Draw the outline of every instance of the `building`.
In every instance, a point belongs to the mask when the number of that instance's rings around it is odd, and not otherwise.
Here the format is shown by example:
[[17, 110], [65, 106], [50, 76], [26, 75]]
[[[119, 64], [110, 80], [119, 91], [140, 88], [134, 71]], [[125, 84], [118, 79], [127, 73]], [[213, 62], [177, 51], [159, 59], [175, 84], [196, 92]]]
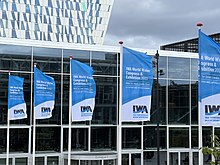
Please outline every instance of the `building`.
[[[94, 77], [97, 85], [96, 104], [92, 121], [72, 123], [72, 152], [71, 157], [73, 165], [83, 165], [87, 164], [104, 165], [110, 164], [115, 165], [117, 161], [117, 142], [119, 86], [119, 47], [71, 44], [42, 41], [29, 42], [28, 40], [1, 38], [0, 43], [0, 107], [1, 112], [0, 117], [0, 164], [5, 164], [6, 154], [7, 104], [8, 73], [22, 77], [25, 79], [24, 87], [25, 99], [27, 103], [28, 119], [10, 121], [10, 162], [14, 165], [30, 165], [32, 161], [32, 135], [33, 123], [32, 119], [33, 103], [33, 64], [37, 63], [38, 68], [47, 74], [55, 78], [56, 84], [56, 103], [52, 118], [43, 120], [37, 120], [36, 132], [36, 165], [60, 165], [67, 164], [68, 132], [69, 64], [69, 56], [73, 54], [73, 58], [92, 66], [95, 72]], [[159, 67], [166, 73], [159, 77], [160, 109], [160, 163], [174, 165], [177, 161], [181, 164], [189, 158], [189, 164], [198, 164], [198, 108], [197, 104], [198, 96], [197, 60], [198, 56], [197, 53], [165, 51], [159, 51], [160, 56], [159, 63]], [[157, 160], [156, 127], [156, 86], [154, 83], [152, 94], [151, 122], [122, 123], [122, 155], [123, 165], [155, 165]], [[211, 127], [203, 127], [203, 144], [209, 140], [209, 136], [213, 128]], [[148, 54], [154, 56], [157, 50], [137, 50], [149, 53]], [[220, 134], [220, 128], [214, 128], [217, 135]], [[205, 155], [204, 162], [208, 159]]]
[[[189, 52], [198, 53], [198, 38], [193, 38], [195, 39], [191, 39], [183, 41], [178, 42], [165, 45], [161, 46], [160, 49], [163, 50], [174, 51]], [[217, 34], [208, 35], [212, 38], [217, 42], [220, 43], [220, 33], [215, 33]]]
[[[64, 0], [15, 0], [11, 1], [1, 0], [0, 5], [0, 102], [0, 165], [4, 165], [6, 161], [6, 150], [8, 82], [8, 73], [25, 78], [24, 86], [25, 98], [27, 105], [28, 119], [10, 121], [10, 127], [9, 131], [10, 137], [10, 165], [32, 165], [33, 137], [33, 65], [37, 62], [38, 69], [55, 78], [56, 84], [56, 94], [55, 107], [53, 111], [53, 117], [49, 119], [37, 120], [36, 129], [36, 165], [67, 165], [69, 94], [69, 56], [72, 55], [74, 59], [81, 61], [93, 67], [97, 90], [96, 99], [96, 104], [92, 121], [72, 122], [72, 148], [71, 157], [72, 165], [116, 165], [118, 156], [117, 138], [119, 106], [119, 82], [120, 78], [119, 71], [120, 52], [119, 47], [106, 46], [102, 45], [112, 7], [113, 0], [77, 0], [72, 1]], [[156, 103], [157, 99], [155, 92], [159, 91], [160, 101], [160, 163], [173, 165], [180, 164], [191, 164], [198, 165], [198, 108], [197, 104], [198, 96], [198, 90], [197, 53], [164, 51], [160, 50], [159, 68], [163, 70], [165, 74], [159, 77], [159, 90], [154, 82], [152, 94], [151, 122], [131, 122], [122, 123], [122, 165], [155, 165], [157, 161], [156, 127], [157, 123], [156, 115], [157, 107]], [[220, 136], [220, 127], [203, 127], [203, 145], [207, 145], [210, 133], [214, 130], [216, 134]], [[147, 53], [152, 56], [156, 55], [156, 50], [138, 50]], [[204, 165], [208, 164], [208, 157], [204, 155]]]
[[36, 40], [44, 41], [61, 42], [73, 43], [92, 44], [103, 44], [105, 34], [107, 29], [108, 23], [112, 8], [113, 0], [76, 0], [72, 1], [68, 0], [43, 0], [45, 1], [37, 0], [15, 0], [11, 1], [7, 0], [0, 0], [0, 37], [15, 38], [21, 39]]

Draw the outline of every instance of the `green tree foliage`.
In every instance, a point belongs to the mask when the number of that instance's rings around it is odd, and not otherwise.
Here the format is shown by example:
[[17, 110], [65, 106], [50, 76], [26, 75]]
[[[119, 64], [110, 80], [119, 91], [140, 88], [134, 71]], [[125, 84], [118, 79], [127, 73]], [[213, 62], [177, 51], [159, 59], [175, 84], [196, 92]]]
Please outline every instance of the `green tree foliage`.
[[210, 144], [212, 145], [210, 146], [202, 147], [201, 150], [202, 148], [202, 153], [206, 155], [212, 155], [214, 157], [214, 161], [211, 161], [210, 164], [215, 165], [220, 165], [220, 161], [218, 161], [218, 157], [220, 156], [220, 140], [218, 136], [214, 135], [213, 137], [212, 133], [210, 136], [211, 140]]

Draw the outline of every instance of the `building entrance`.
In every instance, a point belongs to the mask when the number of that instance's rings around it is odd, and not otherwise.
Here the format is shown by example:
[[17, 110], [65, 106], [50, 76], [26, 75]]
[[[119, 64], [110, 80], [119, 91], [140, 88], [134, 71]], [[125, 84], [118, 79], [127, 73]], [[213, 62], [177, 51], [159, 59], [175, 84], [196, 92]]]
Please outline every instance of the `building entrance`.
[[[117, 158], [117, 154], [115, 153], [111, 154], [107, 153], [91, 153], [87, 154], [72, 154], [71, 157], [71, 165], [116, 165]], [[64, 165], [67, 165], [68, 163], [67, 154], [64, 160]]]
[[189, 159], [193, 157], [190, 157], [189, 152], [170, 152], [169, 155], [169, 164], [172, 165], [189, 165], [191, 161], [191, 160]]

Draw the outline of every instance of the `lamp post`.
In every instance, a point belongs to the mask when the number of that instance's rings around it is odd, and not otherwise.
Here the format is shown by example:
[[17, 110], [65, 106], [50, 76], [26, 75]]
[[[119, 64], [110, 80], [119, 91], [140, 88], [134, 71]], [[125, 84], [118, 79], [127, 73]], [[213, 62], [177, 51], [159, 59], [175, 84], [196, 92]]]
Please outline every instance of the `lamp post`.
[[157, 100], [156, 104], [156, 108], [157, 112], [156, 111], [157, 116], [156, 120], [157, 118], [157, 165], [160, 165], [160, 134], [159, 130], [160, 132], [159, 127], [160, 120], [159, 107], [159, 71], [160, 73], [158, 65], [159, 56], [158, 49], [154, 57], [156, 60], [156, 91], [157, 89], [156, 96], [157, 94], [156, 98]]

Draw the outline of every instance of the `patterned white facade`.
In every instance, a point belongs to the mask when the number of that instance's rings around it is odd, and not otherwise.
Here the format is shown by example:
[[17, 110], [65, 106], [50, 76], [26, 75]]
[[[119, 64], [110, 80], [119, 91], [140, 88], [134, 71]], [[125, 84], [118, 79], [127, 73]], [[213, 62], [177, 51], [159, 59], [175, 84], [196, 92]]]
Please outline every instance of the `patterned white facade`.
[[107, 28], [114, 0], [0, 0], [0, 37], [26, 39], [46, 41], [61, 42], [75, 43], [88, 44], [103, 44], [104, 38]]

